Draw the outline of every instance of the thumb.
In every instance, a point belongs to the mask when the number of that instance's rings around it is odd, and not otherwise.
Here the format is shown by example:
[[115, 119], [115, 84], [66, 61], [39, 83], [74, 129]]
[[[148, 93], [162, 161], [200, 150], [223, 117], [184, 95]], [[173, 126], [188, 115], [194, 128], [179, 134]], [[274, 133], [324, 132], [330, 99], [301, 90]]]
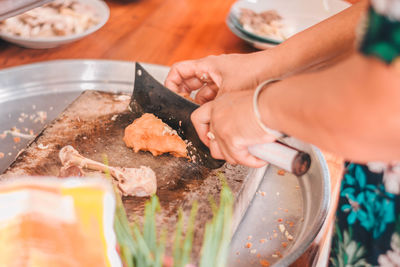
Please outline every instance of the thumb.
[[210, 121], [212, 109], [212, 101], [211, 101], [202, 105], [191, 114], [191, 119], [193, 124], [200, 139], [203, 143], [209, 147], [210, 139], [206, 136], [209, 131]]

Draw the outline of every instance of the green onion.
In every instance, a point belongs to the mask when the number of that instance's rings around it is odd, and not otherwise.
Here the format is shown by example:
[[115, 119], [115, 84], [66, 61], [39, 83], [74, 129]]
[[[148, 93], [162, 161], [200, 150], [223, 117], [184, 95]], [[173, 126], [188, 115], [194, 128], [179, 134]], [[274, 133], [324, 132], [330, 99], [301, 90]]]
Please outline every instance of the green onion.
[[[157, 196], [153, 195], [150, 200], [145, 203], [145, 210], [142, 231], [136, 222], [130, 225], [118, 189], [114, 186], [116, 202], [115, 219], [114, 226], [118, 244], [120, 248], [120, 256], [125, 265], [129, 267], [163, 267], [167, 236], [166, 228], [162, 230], [159, 237], [157, 237], [156, 220], [156, 214], [162, 209]], [[227, 265], [227, 257], [231, 236], [231, 224], [233, 212], [233, 195], [222, 173], [218, 173], [222, 186], [220, 196], [219, 207], [213, 199], [210, 199], [210, 203], [213, 213], [213, 218], [206, 225], [201, 252], [200, 267], [208, 267], [212, 266], [223, 267]], [[186, 231], [183, 230], [185, 217], [182, 209], [179, 209], [178, 216], [174, 238], [173, 251], [173, 267], [184, 267], [191, 262], [191, 258], [193, 241], [195, 221], [198, 209], [198, 203], [195, 201], [192, 206], [187, 224]], [[104, 164], [108, 166], [108, 161], [106, 156], [104, 156]], [[111, 179], [109, 171], [107, 169], [106, 176]]]

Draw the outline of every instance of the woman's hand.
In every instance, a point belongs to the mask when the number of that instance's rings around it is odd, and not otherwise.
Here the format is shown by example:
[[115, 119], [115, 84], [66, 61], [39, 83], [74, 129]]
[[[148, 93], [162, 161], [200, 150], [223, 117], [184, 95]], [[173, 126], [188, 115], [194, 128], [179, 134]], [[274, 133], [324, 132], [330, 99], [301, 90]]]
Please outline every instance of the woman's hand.
[[183, 61], [173, 65], [165, 81], [165, 86], [178, 93], [189, 93], [195, 90], [200, 89], [196, 96], [196, 102], [202, 104], [214, 99], [217, 95], [223, 92], [230, 91], [254, 89], [258, 85], [259, 81], [257, 76], [261, 68], [256, 61], [261, 58], [255, 54], [235, 54], [215, 56], [211, 56], [196, 60]]
[[215, 159], [223, 159], [232, 164], [240, 164], [257, 168], [267, 163], [251, 155], [248, 151], [248, 146], [256, 144], [260, 144], [275, 141], [274, 137], [265, 133], [263, 129], [259, 126], [256, 120], [252, 105], [253, 90], [247, 90], [245, 91], [237, 91], [224, 93], [213, 101], [206, 103], [192, 113], [191, 119], [201, 140], [210, 148], [211, 154]]

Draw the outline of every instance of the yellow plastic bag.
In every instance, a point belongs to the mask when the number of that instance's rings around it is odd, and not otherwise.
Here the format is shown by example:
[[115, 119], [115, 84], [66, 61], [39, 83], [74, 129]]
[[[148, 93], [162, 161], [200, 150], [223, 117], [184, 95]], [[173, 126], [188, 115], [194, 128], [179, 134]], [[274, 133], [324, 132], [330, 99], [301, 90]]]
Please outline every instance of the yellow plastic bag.
[[71, 266], [75, 267], [82, 266], [122, 266], [117, 250], [117, 244], [113, 227], [115, 207], [115, 200], [111, 184], [107, 180], [92, 178], [50, 178], [34, 177], [32, 178], [15, 178], [0, 182], [0, 266]]

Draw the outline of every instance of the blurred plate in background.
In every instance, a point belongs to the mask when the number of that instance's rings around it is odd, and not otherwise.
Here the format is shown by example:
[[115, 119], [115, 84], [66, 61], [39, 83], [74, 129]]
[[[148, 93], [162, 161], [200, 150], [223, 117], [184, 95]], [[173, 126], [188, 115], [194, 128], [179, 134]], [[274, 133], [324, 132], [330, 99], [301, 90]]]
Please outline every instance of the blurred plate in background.
[[53, 0], [1, 0], [0, 9], [0, 20], [3, 20], [16, 15], [23, 13], [36, 7], [38, 7], [51, 1]]
[[232, 20], [232, 16], [228, 16], [226, 20], [226, 23], [229, 29], [238, 37], [250, 44], [254, 47], [258, 49], [263, 50], [271, 48], [277, 45], [277, 43], [271, 42], [265, 42], [263, 41], [246, 34], [237, 28]]
[[[350, 6], [350, 4], [341, 0], [332, 0], [328, 1], [316, 0], [282, 0], [278, 1], [270, 0], [240, 0], [233, 4], [227, 19], [227, 24], [231, 31], [240, 38], [248, 42], [253, 45], [256, 44], [259, 49], [259, 44], [266, 44], [275, 45], [281, 43], [286, 39], [310, 27], [331, 16], [336, 14]], [[241, 9], [247, 9], [259, 13], [270, 10], [276, 11], [282, 18], [281, 22], [282, 24], [282, 34], [285, 38], [280, 38], [276, 36], [260, 35], [240, 23]]]
[[60, 36], [38, 37], [24, 37], [16, 35], [11, 33], [0, 31], [0, 37], [6, 41], [28, 48], [44, 49], [56, 47], [62, 45], [76, 41], [80, 39], [93, 33], [103, 27], [107, 21], [109, 17], [110, 12], [108, 6], [104, 1], [100, 0], [77, 0], [81, 3], [89, 6], [92, 8], [98, 19], [98, 22], [81, 33], [77, 34], [66, 35]]

